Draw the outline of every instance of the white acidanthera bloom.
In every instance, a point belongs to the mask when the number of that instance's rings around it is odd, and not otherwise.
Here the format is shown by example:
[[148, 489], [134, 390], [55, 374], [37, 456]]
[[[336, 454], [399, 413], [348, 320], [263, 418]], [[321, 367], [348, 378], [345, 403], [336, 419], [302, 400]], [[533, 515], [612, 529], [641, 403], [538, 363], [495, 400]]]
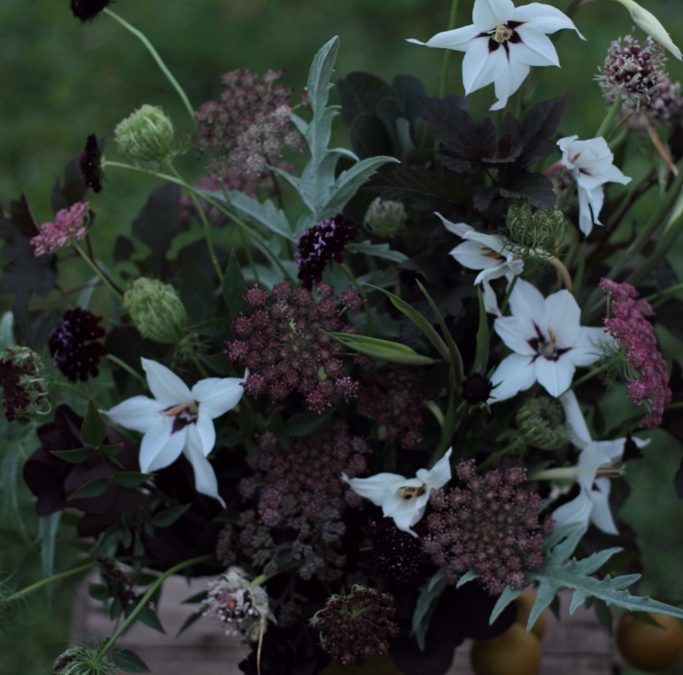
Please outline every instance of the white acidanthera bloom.
[[199, 381], [190, 389], [174, 372], [157, 362], [142, 357], [141, 362], [153, 398], [140, 395], [127, 399], [104, 413], [119, 426], [143, 433], [139, 461], [141, 471], [145, 473], [160, 470], [170, 465], [183, 453], [191, 463], [194, 473], [196, 490], [225, 504], [219, 495], [215, 473], [207, 457], [214, 448], [216, 437], [213, 421], [238, 405], [244, 393], [244, 378], [207, 378]]
[[627, 185], [632, 179], [624, 175], [619, 168], [614, 165], [614, 156], [604, 138], [600, 137], [586, 140], [579, 140], [577, 135], [560, 139], [557, 144], [562, 152], [561, 164], [567, 169], [577, 184], [579, 204], [579, 229], [587, 236], [591, 233], [594, 224], [601, 225], [599, 218], [604, 202], [604, 185], [611, 182]]
[[505, 277], [509, 283], [523, 272], [524, 262], [514, 254], [508, 241], [503, 237], [481, 233], [465, 223], [454, 223], [446, 219], [441, 214], [436, 213], [448, 230], [466, 241], [450, 250], [450, 255], [459, 263], [468, 269], [481, 270], [474, 281], [475, 286], [481, 284], [483, 291], [485, 311], [496, 316], [501, 316], [496, 296], [490, 282], [501, 277]]
[[471, 25], [438, 33], [426, 42], [410, 39], [411, 43], [465, 52], [462, 69], [465, 93], [469, 94], [493, 83], [498, 100], [490, 109], [495, 110], [504, 108], [510, 96], [514, 94], [528, 75], [532, 66], [559, 66], [559, 57], [548, 35], [564, 29], [574, 29], [583, 40], [583, 37], [569, 17], [553, 6], [534, 2], [517, 8], [511, 0], [475, 0]]
[[450, 463], [451, 449], [449, 449], [441, 459], [430, 469], [419, 469], [415, 478], [407, 478], [399, 474], [391, 473], [382, 473], [366, 478], [349, 478], [343, 473], [342, 478], [355, 493], [382, 508], [384, 517], [392, 518], [399, 529], [417, 536], [411, 528], [423, 517], [428, 503], [431, 491], [441, 488], [451, 480], [452, 475]]
[[588, 366], [600, 359], [607, 344], [611, 344], [612, 340], [603, 328], [580, 326], [581, 311], [576, 301], [569, 291], [562, 290], [545, 297], [530, 283], [518, 278], [509, 298], [512, 316], [500, 317], [494, 321], [494, 329], [503, 341], [513, 352], [502, 361], [491, 376], [493, 388], [489, 404], [511, 398], [521, 391], [528, 389], [536, 382], [542, 385], [550, 395], [557, 397], [566, 391], [571, 384], [576, 367]]
[[[559, 398], [563, 407], [572, 443], [581, 450], [575, 472], [575, 478], [581, 491], [574, 499], [555, 510], [553, 516], [556, 526], [568, 524], [578, 524], [586, 531], [591, 523], [606, 534], [619, 534], [609, 506], [609, 499], [611, 484], [609, 478], [597, 476], [599, 470], [611, 467], [621, 460], [627, 438], [621, 438], [605, 441], [593, 441], [575, 394], [570, 390]], [[648, 444], [649, 440], [632, 438], [638, 447], [643, 447]]]

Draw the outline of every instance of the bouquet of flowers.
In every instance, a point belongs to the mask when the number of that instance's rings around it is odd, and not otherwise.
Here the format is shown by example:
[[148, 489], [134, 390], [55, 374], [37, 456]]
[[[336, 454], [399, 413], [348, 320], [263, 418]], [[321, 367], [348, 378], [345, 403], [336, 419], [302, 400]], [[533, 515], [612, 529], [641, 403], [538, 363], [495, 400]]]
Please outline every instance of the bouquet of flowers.
[[[608, 45], [593, 94], [605, 98], [605, 115], [592, 138], [578, 138], [563, 113], [563, 98], [536, 100], [543, 66], [560, 66], [553, 40], [583, 40], [576, 0], [563, 11], [549, 4], [472, 0], [472, 25], [450, 28], [405, 49], [444, 49], [442, 87], [436, 96], [411, 74], [386, 82], [370, 73], [333, 74], [340, 41], [333, 37], [314, 55], [305, 87], [293, 92], [274, 70], [261, 75], [242, 68], [222, 74], [217, 98], [195, 108], [146, 36], [112, 9], [110, 0], [71, 0], [71, 12], [83, 22], [114, 20], [139, 40], [183, 102], [190, 119], [179, 122], [151, 103], [127, 113], [114, 129], [83, 129], [84, 147], [54, 186], [54, 216], [38, 219], [23, 195], [0, 218], [3, 257], [0, 285], [12, 301], [0, 324], [4, 487], [23, 480], [35, 499], [48, 555], [59, 528], [74, 530], [79, 562], [22, 590], [3, 590], [4, 606], [53, 581], [99, 569], [91, 591], [116, 623], [107, 638], [67, 650], [54, 664], [55, 674], [83, 675], [146, 670], [141, 658], [116, 644], [137, 620], [160, 629], [157, 607], [163, 584], [173, 574], [213, 577], [188, 612], [187, 625], [209, 616], [253, 647], [243, 673], [333, 673], [352, 665], [366, 672], [446, 673], [458, 645], [472, 637], [475, 672], [505, 674], [491, 660], [515, 627], [529, 642], [526, 674], [538, 673], [541, 647], [515, 623], [525, 604], [529, 631], [564, 590], [573, 610], [586, 602], [606, 624], [620, 616], [620, 629], [639, 612], [661, 622], [674, 645], [657, 663], [664, 668], [683, 650], [682, 603], [683, 427], [681, 416], [683, 261], [680, 236], [683, 226], [683, 96], [666, 72], [667, 52], [682, 57], [658, 18], [632, 0], [616, 0], [632, 15], [634, 32]], [[108, 214], [99, 213], [98, 194], [125, 171], [157, 184], [130, 227], [116, 226], [112, 251], [100, 257], [95, 248]], [[468, 99], [444, 90], [451, 51], [461, 51], [464, 94], [494, 85], [492, 113], [478, 120], [468, 110]], [[349, 148], [331, 142], [348, 131]]]

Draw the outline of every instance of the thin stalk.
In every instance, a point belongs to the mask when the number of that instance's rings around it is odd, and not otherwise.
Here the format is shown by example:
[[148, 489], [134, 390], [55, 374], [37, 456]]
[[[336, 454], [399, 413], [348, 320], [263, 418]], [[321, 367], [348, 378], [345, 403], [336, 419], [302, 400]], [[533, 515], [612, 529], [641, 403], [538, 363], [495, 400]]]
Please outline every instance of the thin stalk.
[[683, 402], [677, 402], [669, 405], [666, 409], [666, 411], [670, 411], [679, 409], [683, 409]]
[[72, 246], [91, 269], [102, 281], [109, 289], [115, 295], [120, 299], [124, 298], [122, 292], [97, 264], [82, 248], [78, 243], [74, 242], [73, 241]]
[[669, 297], [683, 291], [683, 282], [682, 282], [662, 291], [654, 293], [644, 298], [645, 301], [651, 304], [655, 303], [658, 304]]
[[[449, 63], [451, 55], [451, 50], [445, 48], [442, 60], [439, 89], [439, 98], [443, 99], [446, 91], [447, 78]], [[448, 30], [452, 30], [456, 27], [459, 0], [452, 0], [449, 18]]]
[[82, 398], [86, 399], [92, 399], [96, 401], [96, 398], [89, 394], [81, 390], [76, 386], [62, 380], [54, 379], [55, 380], [50, 379], [52, 380], [48, 380], [48, 391], [54, 387], [56, 387], [68, 391]]
[[607, 137], [622, 106], [622, 102], [620, 97], [617, 97], [599, 126], [597, 131], [594, 137]]
[[95, 566], [96, 562], [92, 560], [65, 571], [40, 580], [4, 598], [1, 602], [11, 602], [19, 600], [52, 583], [81, 573], [89, 570]]
[[194, 110], [185, 91], [171, 72], [155, 48], [146, 36], [138, 29], [133, 26], [116, 13], [105, 7], [104, 12], [126, 29], [140, 41], [150, 54], [166, 78], [178, 94], [183, 104], [191, 118], [194, 124], [196, 124], [196, 118]]
[[146, 379], [139, 373], [128, 364], [116, 356], [112, 354], [107, 354], [106, 357], [109, 361], [124, 370], [133, 377], [142, 383], [146, 386], [147, 384]]
[[574, 389], [597, 376], [598, 375], [608, 370], [612, 366], [611, 362], [608, 360], [598, 367], [593, 369], [581, 377], [575, 380], [572, 384], [572, 389]]

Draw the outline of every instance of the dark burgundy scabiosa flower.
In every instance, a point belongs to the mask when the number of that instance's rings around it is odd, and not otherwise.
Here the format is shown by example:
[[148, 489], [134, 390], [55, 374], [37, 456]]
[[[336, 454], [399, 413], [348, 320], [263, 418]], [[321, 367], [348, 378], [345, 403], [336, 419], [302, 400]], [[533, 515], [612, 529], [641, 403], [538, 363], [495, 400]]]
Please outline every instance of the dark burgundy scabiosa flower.
[[98, 341], [105, 336], [105, 331], [99, 324], [102, 318], [80, 308], [75, 308], [65, 312], [59, 325], [52, 334], [48, 342], [50, 353], [57, 368], [71, 381], [86, 381], [89, 377], [98, 375], [98, 365], [100, 360], [105, 353], [104, 345]]
[[628, 384], [627, 391], [630, 398], [637, 405], [645, 404], [650, 411], [642, 423], [644, 428], [660, 426], [664, 412], [672, 398], [666, 361], [659, 350], [655, 333], [652, 324], [647, 318], [655, 313], [649, 303], [639, 297], [638, 291], [632, 286], [625, 283], [621, 284], [604, 278], [600, 282], [600, 287], [608, 294], [610, 301], [610, 316], [605, 318], [603, 322], [609, 334], [617, 340], [629, 362]]
[[348, 400], [358, 395], [359, 384], [347, 374], [343, 360], [344, 348], [325, 333], [329, 331], [353, 332], [353, 328], [342, 318], [341, 309], [360, 302], [358, 295], [349, 290], [338, 299], [329, 285], [321, 284], [317, 287], [315, 295], [308, 290], [282, 282], [269, 291], [257, 286], [250, 287], [243, 296], [250, 311], [237, 317], [234, 323], [236, 338], [226, 343], [226, 352], [231, 361], [249, 369], [250, 373], [245, 386], [247, 395], [255, 398], [265, 395], [278, 405], [291, 395], [298, 394], [304, 397], [306, 409], [321, 414], [339, 399]]
[[422, 432], [425, 422], [423, 411], [423, 404], [434, 392], [418, 369], [399, 366], [391, 366], [382, 370], [374, 371], [362, 382], [358, 400], [358, 412], [380, 424], [380, 436], [399, 443], [405, 449], [413, 448], [422, 441]]
[[97, 138], [94, 134], [90, 134], [87, 138], [85, 146], [78, 160], [78, 164], [80, 169], [83, 180], [86, 186], [91, 188], [97, 193], [101, 192], [102, 188], [102, 170], [101, 166], [102, 158], [102, 153]]
[[493, 387], [489, 379], [480, 374], [475, 374], [463, 380], [462, 387], [462, 394], [465, 401], [471, 405], [477, 405], [485, 403], [489, 398]]
[[0, 388], [2, 392], [4, 415], [7, 420], [25, 423], [29, 422], [33, 413], [39, 408], [47, 394], [44, 380], [41, 373], [40, 360], [37, 354], [25, 347], [14, 347], [0, 353]]
[[91, 20], [107, 7], [111, 4], [112, 0], [71, 0], [71, 10], [75, 17], [84, 22]]
[[310, 289], [321, 281], [323, 272], [328, 263], [333, 261], [342, 262], [344, 248], [354, 235], [357, 229], [353, 223], [339, 215], [333, 218], [323, 221], [305, 231], [298, 240], [297, 260], [299, 269], [298, 276], [305, 288]]
[[319, 632], [322, 649], [340, 664], [348, 666], [371, 656], [384, 654], [388, 651], [390, 642], [398, 633], [394, 600], [390, 594], [381, 592], [374, 589], [356, 585], [349, 594], [334, 595], [329, 598], [324, 608], [318, 611], [311, 620], [311, 626]]
[[460, 463], [457, 467], [457, 476], [465, 485], [433, 493], [430, 501], [433, 511], [427, 518], [427, 534], [423, 539], [424, 549], [451, 580], [455, 580], [469, 570], [476, 572], [483, 587], [492, 595], [498, 595], [508, 585], [514, 589], [525, 588], [525, 571], [540, 569], [544, 561], [543, 550], [544, 537], [552, 528], [552, 521], [541, 519], [542, 499], [523, 485], [527, 479], [526, 470], [522, 467], [494, 470], [482, 475], [477, 475], [474, 461]]

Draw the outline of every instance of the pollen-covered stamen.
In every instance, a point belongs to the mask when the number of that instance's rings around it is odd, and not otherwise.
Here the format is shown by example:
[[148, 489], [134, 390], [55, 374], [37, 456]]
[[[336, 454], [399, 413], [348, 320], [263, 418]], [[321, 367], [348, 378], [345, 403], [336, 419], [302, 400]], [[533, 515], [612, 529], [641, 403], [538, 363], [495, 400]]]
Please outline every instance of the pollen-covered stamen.
[[172, 433], [179, 431], [188, 425], [196, 422], [198, 418], [198, 406], [197, 402], [192, 402], [176, 405], [165, 410], [161, 413], [165, 416], [173, 418], [173, 422]]
[[504, 261], [505, 257], [498, 252], [486, 246], [481, 246], [481, 252], [483, 256], [491, 259], [497, 261]]
[[557, 361], [561, 356], [569, 351], [569, 348], [559, 348], [557, 345], [557, 333], [551, 328], [548, 329], [548, 337], [546, 337], [538, 326], [534, 322], [534, 327], [536, 331], [536, 337], [529, 339], [528, 343], [537, 353], [534, 360], [540, 356], [552, 361]]
[[425, 493], [426, 489], [424, 485], [420, 486], [410, 486], [402, 487], [398, 490], [398, 494], [400, 498], [407, 501], [414, 498], [422, 495]]
[[493, 39], [500, 44], [507, 42], [511, 38], [513, 34], [513, 30], [509, 28], [506, 24], [502, 24], [497, 26], [493, 35]]
[[508, 53], [509, 51], [509, 44], [516, 44], [523, 42], [516, 30], [523, 22], [513, 21], [499, 24], [493, 29], [487, 32], [481, 33], [479, 37], [487, 37], [489, 40], [489, 52], [495, 51], [502, 45]]

